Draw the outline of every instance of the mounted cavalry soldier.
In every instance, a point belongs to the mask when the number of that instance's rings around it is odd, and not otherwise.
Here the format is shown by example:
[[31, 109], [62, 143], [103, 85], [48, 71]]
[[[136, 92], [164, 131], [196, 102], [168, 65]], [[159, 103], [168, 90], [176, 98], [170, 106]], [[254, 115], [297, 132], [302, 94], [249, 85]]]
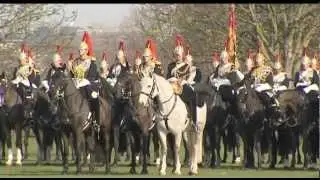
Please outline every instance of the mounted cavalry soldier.
[[123, 71], [129, 71], [130, 69], [129, 63], [128, 63], [126, 55], [124, 48], [124, 42], [122, 41], [120, 41], [119, 45], [119, 49], [117, 54], [116, 59], [117, 62], [113, 65], [111, 66], [110, 71], [107, 78], [107, 82], [109, 82], [112, 87], [116, 84], [117, 80], [117, 78], [121, 73]]
[[17, 91], [18, 93], [21, 97], [24, 102], [28, 99], [32, 98], [33, 97], [32, 90], [33, 88], [37, 88], [37, 86], [33, 83], [35, 79], [35, 71], [30, 60], [32, 60], [29, 55], [30, 55], [30, 51], [27, 55], [27, 49], [24, 43], [21, 48], [19, 60], [20, 60], [20, 64], [19, 67], [15, 69], [14, 74], [14, 80], [12, 80], [12, 83], [17, 85]]
[[219, 57], [219, 53], [218, 52], [214, 52], [212, 55], [212, 60], [213, 74], [217, 73], [217, 67], [219, 66], [220, 62]]
[[289, 78], [287, 76], [286, 72], [283, 71], [282, 63], [281, 63], [280, 59], [280, 55], [279, 53], [276, 57], [276, 60], [274, 66], [273, 80], [274, 82], [273, 88], [275, 93], [281, 92], [282, 91], [288, 89], [289, 85]]
[[258, 52], [256, 55], [255, 62], [255, 66], [251, 71], [249, 74], [250, 75], [254, 78], [253, 86], [263, 103], [267, 108], [274, 107], [278, 107], [278, 103], [276, 99], [272, 90], [273, 84], [273, 72], [272, 68], [265, 63], [265, 59], [264, 55], [260, 52], [261, 49], [259, 44]]
[[60, 46], [57, 46], [57, 48], [55, 54], [53, 56], [51, 66], [49, 70], [45, 79], [45, 80], [42, 81], [41, 86], [44, 87], [46, 92], [48, 92], [50, 86], [49, 86], [51, 78], [54, 73], [58, 71], [64, 71], [66, 69], [66, 65], [62, 59], [62, 50]]
[[297, 90], [305, 94], [309, 94], [309, 92], [314, 91], [318, 92], [319, 90], [319, 77], [314, 69], [312, 69], [311, 65], [311, 61], [309, 57], [307, 56], [306, 51], [306, 47], [304, 50], [304, 55], [301, 60], [301, 67], [300, 71], [295, 74], [294, 84]]
[[[191, 54], [188, 54], [185, 58], [185, 62], [184, 59], [184, 53], [183, 40], [181, 36], [177, 36], [176, 39], [176, 46], [174, 50], [175, 58], [175, 62], [170, 63], [168, 66], [168, 70], [167, 79], [169, 80], [173, 87], [175, 94], [180, 95], [181, 99], [187, 104], [189, 112], [189, 115], [191, 115], [194, 125], [197, 125], [196, 122], [197, 121], [196, 116], [197, 118], [196, 111], [196, 94], [194, 91], [193, 84], [200, 81], [201, 75], [196, 73], [200, 73], [200, 72], [197, 68], [192, 65], [192, 58]], [[198, 79], [195, 78], [198, 77]]]
[[[238, 70], [235, 69], [235, 65], [232, 63], [228, 61], [230, 61], [230, 57], [227, 51], [227, 43], [226, 41], [224, 50], [221, 53], [220, 58], [220, 62], [218, 66], [215, 74], [211, 75], [210, 80], [211, 84], [215, 90], [219, 91], [219, 89], [221, 85], [226, 86], [231, 86], [235, 83], [242, 80], [244, 77], [242, 73]], [[234, 75], [236, 76], [231, 76]]]
[[102, 57], [102, 59], [100, 63], [100, 76], [105, 79], [108, 77], [109, 71], [109, 65], [107, 61], [107, 56], [106, 52], [103, 52]]
[[91, 113], [93, 112], [94, 121], [93, 121], [95, 128], [99, 128], [99, 102], [98, 98], [99, 94], [98, 95], [99, 89], [99, 74], [97, 66], [95, 57], [93, 57], [93, 43], [91, 38], [88, 32], [84, 32], [83, 38], [79, 50], [80, 57], [76, 58], [73, 62], [71, 72], [76, 86], [88, 101]]
[[144, 50], [142, 63], [144, 71], [155, 73], [161, 76], [163, 76], [164, 72], [160, 61], [158, 59], [157, 53], [156, 46], [155, 42], [150, 38], [149, 38], [146, 43], [145, 49]]

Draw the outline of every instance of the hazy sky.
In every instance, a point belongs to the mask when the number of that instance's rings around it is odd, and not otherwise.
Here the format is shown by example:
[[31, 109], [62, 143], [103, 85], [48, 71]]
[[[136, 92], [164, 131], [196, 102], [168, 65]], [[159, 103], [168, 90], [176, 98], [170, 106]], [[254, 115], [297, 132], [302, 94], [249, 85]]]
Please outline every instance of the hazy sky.
[[119, 25], [122, 20], [129, 14], [130, 7], [132, 7], [132, 4], [68, 4], [67, 6], [66, 4], [66, 9], [71, 12], [74, 10], [78, 10], [78, 16], [75, 25], [84, 26], [95, 24], [100, 24], [104, 26], [110, 27], [114, 27]]

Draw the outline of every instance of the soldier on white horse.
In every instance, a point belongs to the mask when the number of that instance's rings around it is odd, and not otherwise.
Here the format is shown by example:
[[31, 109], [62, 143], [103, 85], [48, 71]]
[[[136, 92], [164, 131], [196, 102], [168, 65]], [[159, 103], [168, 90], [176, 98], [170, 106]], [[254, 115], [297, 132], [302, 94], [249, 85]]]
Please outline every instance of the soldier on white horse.
[[153, 40], [149, 38], [146, 43], [145, 48], [143, 55], [142, 63], [144, 71], [153, 72], [159, 75], [163, 76], [164, 73], [161, 62], [160, 62], [158, 57], [157, 55], [156, 44]]
[[176, 61], [169, 64], [168, 69], [167, 79], [172, 83], [175, 93], [178, 94], [187, 105], [194, 125], [197, 127], [197, 122], [196, 99], [196, 95], [194, 91], [193, 84], [196, 82], [200, 82], [201, 78], [201, 73], [198, 68], [194, 67], [192, 63], [192, 58], [190, 54], [184, 57], [184, 53], [183, 40], [181, 36], [176, 36], [176, 46], [174, 50], [175, 58]]
[[109, 82], [112, 87], [116, 84], [117, 80], [117, 78], [121, 73], [123, 71], [129, 71], [130, 69], [129, 63], [128, 63], [126, 54], [125, 52], [124, 41], [120, 41], [117, 56], [116, 54], [116, 58], [117, 62], [110, 67], [110, 71], [107, 78], [107, 82]]

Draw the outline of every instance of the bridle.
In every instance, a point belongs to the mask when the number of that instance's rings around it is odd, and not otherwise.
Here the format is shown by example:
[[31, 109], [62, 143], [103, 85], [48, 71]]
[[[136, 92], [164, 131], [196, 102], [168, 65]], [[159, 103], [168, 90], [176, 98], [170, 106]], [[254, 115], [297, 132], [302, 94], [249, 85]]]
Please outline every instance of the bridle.
[[[168, 99], [169, 100], [166, 100], [160, 103], [162, 104], [170, 102], [171, 99], [174, 98], [174, 103], [170, 110], [167, 114], [162, 114], [164, 113], [159, 110], [161, 109], [157, 109], [157, 112], [162, 116], [164, 120], [168, 120], [168, 116], [172, 113], [176, 105], [177, 101], [177, 95], [173, 93], [172, 94]], [[149, 93], [147, 93], [142, 91], [141, 90], [139, 94], [142, 94], [146, 96], [150, 99], [153, 100], [152, 94], [153, 94], [156, 88], [159, 92], [159, 88], [156, 82], [154, 77], [151, 79], [153, 80], [153, 84], [151, 89]]]

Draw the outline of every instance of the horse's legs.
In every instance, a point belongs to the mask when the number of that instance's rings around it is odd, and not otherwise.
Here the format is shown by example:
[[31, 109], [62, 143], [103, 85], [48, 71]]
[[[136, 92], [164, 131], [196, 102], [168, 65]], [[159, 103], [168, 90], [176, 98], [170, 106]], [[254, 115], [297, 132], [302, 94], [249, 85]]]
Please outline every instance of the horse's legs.
[[45, 142], [43, 140], [43, 135], [42, 131], [38, 128], [37, 127], [34, 129], [34, 133], [38, 146], [38, 150], [37, 161], [34, 163], [37, 165], [41, 163], [44, 159], [44, 144]]
[[261, 169], [262, 165], [261, 167], [262, 162], [261, 157], [262, 156], [261, 151], [261, 134], [259, 133], [262, 133], [258, 131], [257, 133], [256, 131], [255, 138], [255, 147], [257, 155], [257, 159], [258, 169]]
[[187, 166], [188, 166], [190, 159], [190, 152], [188, 144], [188, 140], [187, 133], [183, 132], [182, 133], [183, 144], [185, 149], [184, 165]]
[[68, 172], [68, 164], [69, 148], [69, 140], [68, 136], [70, 136], [69, 132], [68, 134], [67, 134], [63, 132], [61, 132], [62, 136], [62, 144], [64, 145], [60, 146], [62, 158], [63, 168], [62, 174], [67, 174]]
[[229, 140], [226, 133], [227, 130], [224, 130], [222, 134], [222, 139], [224, 148], [222, 149], [224, 149], [223, 154], [223, 158], [221, 162], [224, 163], [226, 163], [228, 152], [228, 143], [227, 141]]
[[76, 174], [80, 174], [81, 172], [81, 156], [80, 158], [81, 154], [81, 141], [83, 137], [83, 135], [80, 130], [79, 128], [75, 130], [73, 134], [74, 136], [74, 143], [76, 158]]
[[30, 135], [30, 129], [32, 128], [27, 127], [23, 129], [25, 133], [23, 134], [25, 134], [24, 139], [24, 146], [23, 150], [24, 148], [23, 155], [24, 155], [23, 159], [27, 160], [28, 158], [29, 153], [28, 152], [28, 143]]
[[[107, 175], [110, 171], [110, 150], [111, 152], [110, 143], [111, 145], [110, 140], [111, 133], [105, 129], [106, 130], [103, 130], [105, 138], [105, 149], [104, 147], [105, 151], [105, 172]], [[127, 140], [130, 141], [130, 139]]]
[[[297, 144], [296, 148], [297, 154], [297, 164], [302, 164], [302, 161], [300, 147], [300, 136], [299, 132], [297, 132], [296, 139]], [[294, 158], [296, 158], [295, 156]]]
[[130, 141], [129, 137], [130, 139], [129, 135], [130, 136], [129, 132], [126, 132], [125, 135], [127, 140], [126, 143], [127, 143], [126, 150], [126, 159], [124, 160], [129, 161], [130, 160], [131, 148], [129, 147], [133, 145], [130, 143]]
[[305, 132], [303, 135], [303, 142], [302, 146], [304, 157], [304, 166], [303, 166], [305, 169], [308, 168], [309, 160], [310, 160], [308, 151], [309, 147], [308, 143], [309, 144], [307, 135]]
[[131, 131], [130, 142], [131, 140], [131, 164], [130, 173], [132, 174], [136, 174], [136, 155], [139, 150], [140, 140], [139, 142], [140, 138], [139, 136], [137, 137], [136, 133], [135, 133]]
[[2, 141], [2, 146], [1, 144], [2, 152], [2, 160], [6, 159], [5, 158], [6, 152], [5, 153], [6, 148], [5, 144], [6, 142], [6, 138], [4, 137]]
[[22, 130], [24, 129], [20, 128], [22, 127], [16, 126], [16, 147], [17, 155], [16, 164], [18, 165], [22, 165]]
[[61, 147], [59, 146], [62, 146], [61, 141], [55, 133], [54, 137], [55, 147], [56, 147], [55, 152], [55, 160], [57, 161], [61, 161], [61, 150], [60, 152]]
[[87, 136], [86, 140], [88, 143], [88, 152], [91, 156], [90, 157], [89, 172], [89, 173], [93, 173], [94, 172], [95, 164], [95, 158], [96, 160], [95, 155], [95, 133], [93, 129], [91, 130], [92, 132], [88, 135]]
[[220, 147], [221, 139], [221, 134], [217, 126], [215, 129], [216, 132], [215, 133], [216, 137], [215, 138], [215, 144], [216, 160], [215, 165], [216, 167], [220, 167], [221, 159], [220, 153], [221, 145]]
[[119, 145], [120, 131], [118, 126], [116, 124], [115, 127], [113, 129], [113, 137], [114, 139], [113, 142], [115, 155], [114, 153], [114, 161], [112, 165], [113, 166], [117, 166], [119, 157], [118, 151], [119, 149]]
[[154, 150], [155, 162], [158, 167], [160, 164], [160, 151], [159, 136], [157, 130], [157, 128], [154, 128], [152, 132], [152, 136], [153, 140]]
[[[175, 158], [173, 159], [175, 159], [174, 166], [174, 174], [179, 175], [181, 175], [181, 166], [179, 152], [182, 136], [182, 132], [181, 132], [179, 133], [178, 133], [174, 135], [175, 139], [174, 148], [174, 154]], [[197, 167], [197, 162], [195, 162], [195, 163]]]
[[270, 151], [271, 151], [270, 156], [270, 163], [269, 168], [275, 168], [275, 166], [277, 162], [277, 152], [278, 148], [277, 141], [277, 137], [276, 133], [279, 131], [275, 130], [272, 130], [271, 138], [271, 142]]
[[148, 141], [149, 137], [148, 131], [147, 131], [143, 133], [142, 136], [142, 144], [143, 148], [142, 146], [143, 161], [141, 174], [148, 174], [148, 173], [147, 166], [148, 168], [147, 159], [147, 155], [149, 147], [148, 145], [149, 145]]
[[12, 164], [13, 157], [12, 144], [12, 138], [11, 136], [12, 134], [10, 129], [8, 129], [7, 133], [6, 137], [7, 136], [6, 140], [7, 144], [8, 152], [8, 160], [6, 162], [7, 165], [11, 166]]
[[235, 149], [235, 154], [236, 158], [235, 161], [236, 163], [240, 163], [241, 159], [240, 154], [240, 137], [239, 133], [236, 132], [235, 134], [236, 138], [235, 136], [236, 140]]
[[161, 144], [161, 160], [160, 175], [166, 175], [166, 170], [167, 164], [166, 160], [167, 152], [167, 133], [164, 132], [158, 129], [159, 136]]

